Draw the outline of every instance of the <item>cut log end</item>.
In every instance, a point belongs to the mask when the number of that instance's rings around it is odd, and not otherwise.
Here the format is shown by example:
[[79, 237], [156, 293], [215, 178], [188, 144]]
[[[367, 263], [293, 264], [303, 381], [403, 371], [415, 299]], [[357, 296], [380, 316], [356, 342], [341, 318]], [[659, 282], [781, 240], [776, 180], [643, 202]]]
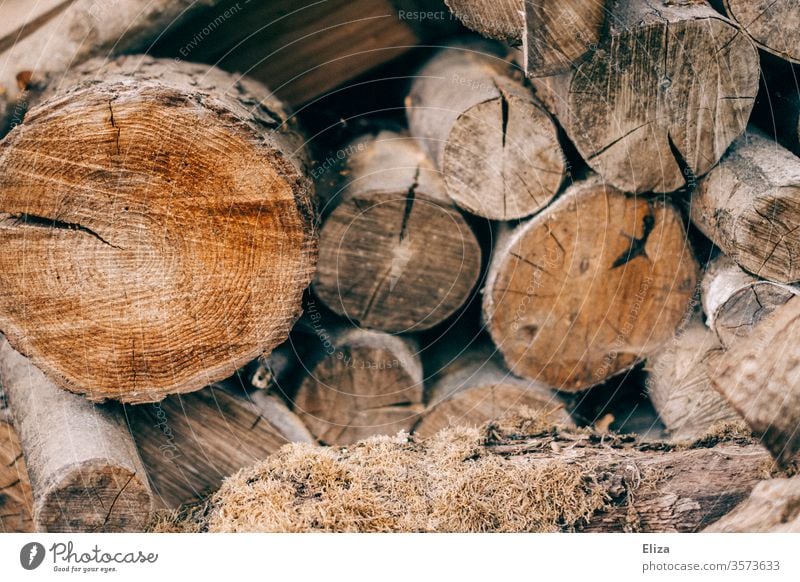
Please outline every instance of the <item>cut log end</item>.
[[550, 208], [519, 227], [497, 246], [484, 291], [484, 315], [489, 330], [510, 369], [519, 376], [535, 379], [559, 389], [573, 391], [587, 388], [630, 368], [669, 340], [683, 319], [696, 287], [697, 265], [689, 247], [678, 211], [664, 202], [626, 196], [594, 179], [573, 186]]
[[800, 63], [800, 17], [795, 0], [710, 0], [716, 7], [724, 7], [725, 14], [739, 25], [760, 48], [785, 60], [796, 63]]
[[[310, 188], [281, 129], [286, 127], [280, 114], [260, 105], [261, 96], [240, 91], [235, 77], [212, 71], [210, 79], [226, 81], [222, 87], [209, 87], [193, 66], [130, 57], [99, 82], [84, 83], [37, 106], [0, 145], [0, 240], [5, 250], [0, 259], [0, 277], [4, 291], [0, 303], [0, 326], [12, 344], [59, 384], [94, 400], [113, 398], [132, 403], [158, 400], [170, 393], [192, 391], [226, 376], [284, 339], [300, 310], [301, 294], [309, 282], [315, 260]], [[91, 61], [84, 70], [96, 72], [100, 64]]]

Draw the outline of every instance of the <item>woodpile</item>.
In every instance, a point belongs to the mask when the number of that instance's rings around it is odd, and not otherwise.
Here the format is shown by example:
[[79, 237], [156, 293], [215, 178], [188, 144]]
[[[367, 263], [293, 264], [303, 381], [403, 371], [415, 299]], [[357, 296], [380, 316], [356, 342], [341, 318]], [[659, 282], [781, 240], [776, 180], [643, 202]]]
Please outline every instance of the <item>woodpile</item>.
[[204, 507], [192, 522], [161, 521], [156, 529], [228, 531], [788, 531], [795, 526], [800, 433], [800, 68], [800, 7], [790, 1], [546, 0], [390, 0], [145, 2], [122, 0], [111, 9], [97, 2], [51, 0], [26, 19], [9, 18], [0, 31], [0, 531], [143, 531], [157, 511]]

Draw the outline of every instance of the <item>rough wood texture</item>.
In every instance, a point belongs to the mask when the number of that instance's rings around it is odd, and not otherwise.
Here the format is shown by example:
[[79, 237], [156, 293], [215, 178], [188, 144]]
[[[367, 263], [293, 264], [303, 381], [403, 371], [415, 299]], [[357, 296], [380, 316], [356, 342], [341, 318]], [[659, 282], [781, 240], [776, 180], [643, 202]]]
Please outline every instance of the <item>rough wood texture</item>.
[[313, 287], [317, 296], [333, 311], [368, 328], [394, 332], [419, 331], [435, 326], [451, 315], [466, 302], [480, 276], [481, 250], [474, 233], [447, 196], [444, 181], [414, 139], [389, 131], [383, 131], [375, 136], [365, 136], [345, 148], [352, 153], [342, 170], [347, 182], [333, 197], [334, 208], [326, 218], [320, 233], [320, 261]]
[[64, 72], [96, 55], [106, 57], [124, 52], [146, 51], [154, 40], [181, 17], [200, 7], [211, 5], [218, 0], [117, 0], [112, 3], [95, 0], [75, 0], [59, 12], [37, 22], [22, 35], [18, 35], [8, 47], [2, 46], [0, 57], [0, 131], [9, 119], [13, 125], [18, 123], [26, 106], [26, 88], [49, 76], [59, 83]]
[[482, 346], [462, 353], [439, 373], [435, 382], [426, 391], [426, 410], [413, 433], [423, 438], [431, 437], [441, 430], [450, 426], [478, 427], [523, 409], [526, 415], [546, 423], [561, 426], [573, 426], [572, 421], [558, 395], [548, 387], [529, 380], [520, 379], [503, 368], [501, 359], [492, 346]]
[[304, 176], [302, 147], [280, 104], [269, 99], [265, 87], [206, 67], [128, 56], [99, 69], [99, 61], [91, 61], [73, 75], [75, 86], [30, 110], [23, 123], [0, 143], [0, 295], [0, 328], [15, 346], [61, 386], [95, 400], [113, 398], [132, 403], [159, 400], [168, 394], [195, 390], [224, 377], [285, 339], [301, 308], [301, 296], [311, 277], [316, 256], [311, 184]]
[[694, 293], [697, 269], [678, 211], [663, 201], [625, 196], [594, 177], [570, 187], [553, 205], [497, 242], [484, 291], [483, 313], [489, 331], [511, 371], [520, 376], [538, 380], [558, 389], [572, 391], [585, 389], [630, 368], [666, 343], [674, 335]]
[[524, 70], [529, 77], [539, 77], [563, 73], [585, 58], [589, 52], [597, 48], [607, 25], [606, 21], [611, 17], [611, 0], [526, 0], [525, 5], [525, 21], [523, 55]]
[[35, 529], [32, 518], [33, 508], [33, 501], [30, 483], [19, 438], [12, 422], [11, 414], [7, 407], [6, 397], [0, 384], [0, 533], [10, 533], [31, 532]]
[[714, 330], [723, 346], [727, 348], [735, 344], [738, 338], [746, 338], [751, 334], [759, 322], [800, 292], [797, 287], [759, 279], [745, 272], [725, 255], [720, 255], [707, 268], [702, 280], [702, 299], [707, 325]]
[[800, 260], [796, 260], [800, 238], [800, 210], [796, 202], [800, 192], [800, 160], [790, 152], [763, 135], [753, 132], [749, 132], [736, 141], [717, 167], [701, 180], [691, 198], [691, 221], [729, 257], [747, 271], [761, 278], [783, 283], [800, 282]]
[[418, 14], [446, 12], [442, 0], [283, 0], [258, 1], [220, 0], [210, 10], [194, 11], [191, 17], [162, 37], [153, 49], [154, 55], [214, 64], [225, 70], [245, 74], [268, 85], [282, 99], [293, 105], [306, 103], [335, 90], [339, 86], [409, 51], [415, 46], [452, 33], [457, 22], [451, 18], [423, 19]]
[[756, 43], [758, 47], [783, 59], [796, 63], [800, 62], [800, 14], [796, 0], [710, 0], [712, 5], [726, 15], [745, 31], [748, 36]]
[[313, 438], [301, 421], [276, 397], [261, 391], [246, 394], [213, 386], [191, 394], [173, 396], [159, 403], [126, 407], [128, 420], [153, 488], [154, 496], [166, 507], [175, 507], [201, 499], [219, 486], [224, 478], [242, 468], [267, 457], [288, 442], [313, 443]]
[[781, 533], [800, 533], [800, 476], [789, 478], [780, 478], [768, 480], [757, 484], [748, 498], [729, 513], [703, 531], [707, 533], [760, 533], [764, 532]]
[[423, 381], [421, 364], [412, 340], [379, 332], [351, 329], [326, 332], [326, 338], [315, 361], [308, 362], [309, 375], [300, 386], [294, 401], [294, 410], [309, 428], [314, 436], [325, 444], [348, 444], [376, 434], [395, 434], [400, 431], [410, 431], [423, 409]]
[[115, 406], [94, 405], [82, 398], [59, 389], [42, 374], [29, 360], [13, 350], [6, 340], [0, 346], [0, 371], [23, 449], [34, 496], [33, 516], [36, 530], [50, 532], [99, 532], [142, 531], [149, 521], [152, 505], [152, 498], [144, 469], [120, 410]]
[[533, 80], [539, 96], [557, 117], [584, 160], [612, 185], [626, 192], [670, 192], [678, 189], [709, 171], [718, 161], [732, 141], [744, 131], [758, 89], [759, 69], [758, 53], [752, 42], [733, 25], [704, 2], [678, 3], [667, 0], [618, 0], [604, 40], [573, 72], [563, 75]]
[[499, 56], [495, 46], [481, 42], [467, 42], [443, 49], [418, 71], [406, 101], [406, 110], [411, 134], [421, 140], [444, 177], [449, 195], [457, 205], [471, 213], [495, 220], [509, 220], [528, 216], [544, 207], [557, 192], [565, 176], [566, 165], [554, 122], [522, 83], [513, 75], [509, 63]]
[[525, 14], [525, 0], [445, 0], [446, 5], [459, 20], [468, 28], [477, 32], [486, 37], [504, 41], [514, 44], [521, 44]]
[[791, 462], [800, 449], [800, 353], [797, 349], [800, 338], [800, 298], [795, 297], [777, 309], [759, 324], [754, 333], [746, 338], [740, 338], [720, 359], [716, 367], [716, 374], [710, 374], [715, 387], [741, 415], [778, 461], [783, 464]]
[[648, 395], [672, 439], [681, 440], [698, 438], [707, 433], [715, 423], [739, 420], [738, 414], [713, 387], [710, 376], [716, 373], [714, 362], [721, 354], [721, 349], [716, 335], [697, 320], [692, 320], [685, 329], [681, 330], [667, 347], [647, 360], [648, 377], [647, 381]]

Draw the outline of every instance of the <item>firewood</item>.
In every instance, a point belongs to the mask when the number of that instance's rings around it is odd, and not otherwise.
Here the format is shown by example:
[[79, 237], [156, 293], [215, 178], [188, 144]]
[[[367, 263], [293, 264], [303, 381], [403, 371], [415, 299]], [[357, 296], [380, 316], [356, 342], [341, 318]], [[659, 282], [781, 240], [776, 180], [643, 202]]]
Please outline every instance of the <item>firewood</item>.
[[486, 37], [508, 42], [512, 44], [518, 44], [522, 42], [525, 13], [525, 0], [445, 0], [446, 4], [451, 11], [466, 27], [479, 33]]
[[449, 195], [457, 205], [469, 212], [489, 219], [510, 220], [531, 215], [545, 206], [557, 192], [565, 176], [566, 165], [554, 122], [532, 95], [529, 89], [513, 76], [509, 63], [498, 55], [492, 44], [473, 42], [442, 49], [419, 70], [406, 100], [406, 110], [411, 134], [421, 140], [444, 177]]
[[214, 4], [217, 0], [117, 0], [112, 4], [90, 0], [76, 0], [72, 2], [63, 2], [43, 18], [36, 20], [20, 35], [7, 37], [9, 42], [0, 44], [0, 132], [7, 122], [15, 125], [19, 123], [27, 101], [26, 89], [49, 76], [59, 83], [64, 72], [96, 55], [106, 57], [111, 55], [148, 49], [153, 41], [178, 19], [200, 7]]
[[171, 393], [189, 392], [231, 375], [238, 368], [283, 341], [301, 309], [301, 297], [312, 276], [316, 254], [311, 184], [306, 178], [298, 136], [279, 103], [270, 100], [264, 86], [207, 67], [126, 56], [100, 69], [98, 60], [73, 73], [74, 87], [42, 102], [0, 144], [0, 272], [0, 327], [12, 344], [59, 385], [96, 401], [113, 398], [132, 403], [156, 401]]
[[736, 342], [720, 359], [711, 378], [716, 388], [740, 414], [778, 461], [783, 464], [791, 462], [800, 449], [800, 352], [796, 349], [800, 338], [800, 298], [792, 298], [759, 323], [753, 334], [744, 338], [738, 338]]
[[268, 85], [277, 96], [294, 106], [310, 102], [333, 91], [339, 86], [412, 50], [416, 45], [429, 43], [454, 32], [458, 21], [444, 17], [446, 10], [442, 0], [273, 0], [266, 2], [243, 2], [239, 0], [217, 0], [211, 10], [196, 10], [186, 19], [163, 35], [149, 53], [160, 56], [213, 64], [229, 72], [241, 72]]
[[759, 322], [800, 292], [797, 287], [759, 279], [745, 272], [725, 255], [720, 255], [707, 268], [702, 281], [702, 301], [708, 324], [716, 333], [722, 345], [727, 348], [735, 344], [738, 338], [748, 337]]
[[561, 390], [574, 391], [588, 388], [634, 366], [672, 338], [693, 297], [698, 270], [678, 211], [664, 200], [630, 197], [611, 188], [596, 176], [571, 186], [553, 205], [497, 242], [484, 291], [483, 313], [489, 331], [511, 371], [520, 376], [537, 380]]
[[4, 391], [0, 384], [0, 533], [13, 533], [30, 532], [34, 530], [32, 518], [33, 501], [30, 483], [18, 435], [14, 427]]
[[325, 444], [349, 444], [372, 435], [383, 434], [392, 435], [400, 431], [410, 431], [423, 409], [423, 381], [421, 364], [413, 340], [378, 332], [356, 329], [324, 329], [319, 352], [307, 365], [309, 373], [301, 385], [294, 400], [294, 411], [305, 423], [316, 438]]
[[647, 365], [648, 375], [647, 384], [649, 397], [672, 439], [681, 440], [699, 438], [717, 423], [740, 420], [740, 416], [713, 387], [710, 376], [716, 373], [714, 363], [721, 355], [721, 349], [716, 335], [697, 320], [692, 320], [686, 328], [681, 330], [667, 347], [648, 359]]
[[618, 0], [603, 41], [572, 73], [532, 80], [541, 99], [556, 116], [581, 155], [589, 165], [613, 186], [627, 192], [671, 192], [693, 182], [695, 177], [705, 174], [716, 164], [732, 141], [744, 131], [758, 89], [759, 63], [756, 47], [739, 29], [704, 2], [676, 3], [663, 0]]
[[440, 372], [435, 382], [426, 392], [427, 407], [413, 433], [423, 438], [431, 437], [441, 430], [450, 426], [478, 427], [517, 411], [524, 409], [527, 415], [546, 423], [563, 426], [572, 426], [573, 422], [564, 407], [564, 403], [555, 392], [548, 387], [533, 381], [518, 378], [503, 368], [499, 357], [491, 346], [481, 346], [460, 354]]
[[268, 456], [288, 442], [312, 443], [313, 439], [307, 429], [280, 399], [263, 391], [257, 391], [247, 394], [220, 386], [213, 386], [191, 394], [172, 396], [158, 403], [126, 407], [128, 420], [153, 488], [154, 495], [164, 506], [173, 507], [199, 500], [220, 485], [223, 479], [236, 471]]
[[754, 41], [759, 48], [788, 61], [800, 63], [800, 13], [796, 0], [710, 0], [711, 4], [733, 21]]
[[760, 533], [764, 532], [783, 533], [800, 533], [800, 475], [790, 478], [779, 478], [767, 480], [757, 484], [748, 498], [730, 512], [704, 530], [707, 533]]
[[426, 440], [400, 438], [365, 442], [340, 449], [291, 446], [225, 482], [198, 524], [213, 532], [257, 531], [446, 532], [522, 532], [587, 531], [696, 532], [709, 525], [744, 500], [758, 482], [769, 475], [772, 464], [768, 454], [751, 439], [712, 436], [687, 446], [672, 446], [666, 443], [639, 441], [632, 437], [549, 430], [531, 434], [522, 426], [509, 433], [493, 425], [486, 431], [453, 429]]
[[317, 296], [332, 310], [368, 328], [394, 332], [419, 331], [433, 327], [454, 313], [469, 297], [480, 275], [481, 249], [473, 231], [446, 195], [445, 183], [414, 139], [389, 131], [383, 131], [375, 136], [365, 136], [348, 145], [346, 150], [353, 152], [342, 170], [348, 182], [332, 203], [335, 207], [325, 220], [320, 235], [320, 261], [313, 287]]
[[749, 132], [736, 141], [717, 167], [701, 180], [691, 199], [691, 218], [695, 225], [727, 255], [742, 268], [758, 277], [782, 283], [800, 282], [800, 261], [794, 260], [800, 242], [800, 210], [795, 201], [800, 192], [800, 159], [768, 138], [756, 132]]
[[98, 532], [141, 531], [148, 524], [152, 507], [152, 498], [145, 471], [119, 408], [115, 405], [94, 405], [83, 398], [59, 389], [26, 358], [13, 350], [6, 340], [0, 346], [0, 372], [22, 446], [33, 492], [33, 517], [36, 530], [50, 532]]

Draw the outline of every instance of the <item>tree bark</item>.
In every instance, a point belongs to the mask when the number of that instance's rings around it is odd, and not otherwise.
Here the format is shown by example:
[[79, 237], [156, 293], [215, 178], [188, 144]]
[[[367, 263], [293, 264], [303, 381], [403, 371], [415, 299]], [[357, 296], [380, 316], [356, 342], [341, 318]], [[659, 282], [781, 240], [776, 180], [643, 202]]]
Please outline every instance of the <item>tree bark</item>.
[[299, 419], [275, 396], [259, 391], [246, 394], [215, 385], [194, 393], [171, 397], [159, 403], [126, 407], [128, 420], [153, 487], [154, 494], [161, 504], [172, 508], [201, 499], [220, 485], [223, 479], [240, 469], [265, 458], [289, 442], [313, 443], [313, 438]]
[[561, 390], [574, 391], [586, 389], [634, 366], [669, 341], [683, 319], [695, 291], [697, 268], [678, 211], [664, 201], [627, 196], [604, 184], [597, 176], [569, 188], [553, 205], [497, 242], [484, 291], [483, 315], [489, 331], [511, 371], [520, 376], [540, 381]]
[[13, 350], [6, 340], [0, 346], [0, 371], [24, 453], [34, 497], [33, 518], [37, 530], [48, 532], [101, 532], [142, 531], [149, 521], [152, 508], [152, 498], [146, 475], [134, 443], [118, 408], [111, 405], [94, 405], [82, 398], [58, 389], [27, 359]]
[[325, 444], [346, 445], [379, 433], [393, 435], [400, 431], [410, 431], [423, 409], [423, 380], [421, 364], [414, 343], [408, 339], [379, 332], [372, 332], [359, 329], [325, 331], [325, 337], [315, 358], [307, 364], [308, 375], [299, 388], [294, 403], [294, 410], [316, 438]]
[[366, 136], [348, 145], [346, 151], [352, 152], [342, 171], [348, 180], [341, 191], [334, 194], [331, 204], [336, 206], [325, 219], [320, 235], [320, 261], [313, 287], [317, 296], [333, 311], [368, 328], [393, 332], [419, 331], [433, 327], [449, 317], [467, 301], [479, 278], [481, 266], [481, 248], [470, 227], [448, 198], [444, 182], [423, 151], [412, 138], [383, 130], [375, 136]]
[[493, 346], [480, 346], [461, 354], [440, 372], [437, 379], [426, 392], [426, 410], [413, 432], [422, 438], [429, 438], [441, 430], [453, 426], [478, 427], [519, 410], [526, 409], [525, 414], [549, 424], [572, 427], [573, 423], [565, 408], [564, 403], [555, 392], [548, 387], [533, 381], [520, 379], [504, 369]]
[[32, 516], [33, 508], [33, 501], [31, 487], [18, 435], [13, 425], [5, 394], [0, 385], [0, 533], [18, 533], [34, 531]]
[[678, 441], [700, 438], [716, 423], [739, 420], [740, 416], [714, 388], [710, 376], [716, 372], [713, 362], [718, 361], [722, 351], [716, 336], [699, 321], [693, 320], [687, 327], [679, 332], [667, 347], [648, 359], [647, 365], [648, 377], [647, 382], [648, 394], [671, 438]]
[[301, 297], [312, 276], [316, 255], [311, 183], [306, 179], [302, 145], [285, 112], [263, 86], [207, 67], [128, 56], [101, 68], [97, 60], [72, 75], [73, 88], [46, 100], [27, 114], [25, 122], [0, 143], [0, 279], [0, 327], [13, 345], [61, 386], [96, 401], [113, 398], [132, 403], [156, 401], [171, 393], [189, 392], [226, 376], [284, 340], [301, 309]]
[[710, 374], [715, 387], [741, 415], [755, 433], [760, 436], [764, 444], [781, 464], [789, 464], [800, 450], [800, 355], [796, 348], [800, 339], [800, 298], [792, 298], [760, 323], [753, 334], [745, 338], [741, 338], [721, 357], [714, 373]]
[[705, 533], [800, 533], [800, 477], [796, 476], [792, 478], [777, 478], [758, 483], [748, 498], [729, 513], [705, 529]]
[[154, 40], [184, 15], [201, 7], [212, 5], [220, 0], [120, 0], [110, 3], [93, 0], [76, 0], [50, 16], [37, 22], [38, 26], [27, 28], [24, 35], [16, 36], [8, 46], [0, 46], [3, 67], [0, 71], [0, 135], [6, 123], [18, 124], [26, 107], [28, 86], [36, 85], [49, 76], [57, 83], [66, 71], [96, 55], [106, 57], [125, 52], [146, 51]]
[[554, 197], [565, 177], [566, 165], [554, 122], [513, 72], [508, 62], [499, 56], [493, 44], [472, 42], [443, 49], [419, 70], [406, 101], [406, 110], [411, 134], [421, 140], [443, 175], [450, 196], [457, 205], [470, 213], [496, 220], [518, 219], [539, 211]]
[[722, 345], [726, 348], [733, 346], [740, 338], [745, 338], [751, 335], [759, 322], [800, 292], [796, 286], [790, 286], [759, 279], [745, 272], [725, 255], [721, 255], [707, 267], [702, 282], [702, 299], [708, 326], [715, 331]]
[[800, 210], [795, 202], [800, 193], [800, 160], [790, 152], [759, 133], [750, 132], [736, 141], [717, 167], [701, 180], [691, 198], [691, 221], [728, 256], [745, 270], [759, 277], [781, 283], [794, 283], [800, 281], [800, 262], [794, 259], [800, 240]]
[[800, 14], [797, 9], [797, 4], [792, 0], [710, 0], [712, 5], [741, 27], [759, 48], [790, 62], [800, 63]]
[[486, 37], [508, 42], [515, 46], [522, 42], [525, 16], [525, 0], [445, 0], [446, 5], [459, 20], [468, 28]]
[[627, 192], [671, 192], [693, 182], [695, 177], [705, 174], [716, 164], [732, 141], [744, 131], [758, 90], [759, 68], [758, 53], [751, 41], [732, 24], [704, 2], [676, 3], [665, 0], [618, 0], [602, 43], [573, 71], [567, 74], [533, 80], [539, 96], [556, 116], [584, 160], [614, 187]]

